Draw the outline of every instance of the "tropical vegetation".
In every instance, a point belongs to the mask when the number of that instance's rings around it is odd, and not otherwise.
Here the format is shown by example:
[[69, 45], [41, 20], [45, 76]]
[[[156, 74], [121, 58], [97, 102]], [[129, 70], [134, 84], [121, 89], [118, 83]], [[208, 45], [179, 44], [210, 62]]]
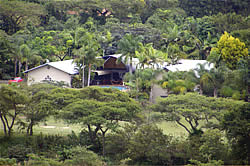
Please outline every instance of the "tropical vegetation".
[[[8, 80], [17, 76], [26, 78], [24, 71], [47, 62], [60, 61], [71, 59], [77, 64], [78, 75], [74, 77], [72, 82], [73, 88], [64, 87], [61, 83], [53, 82], [28, 86], [24, 83], [15, 83], [8, 85], [0, 84], [0, 165], [54, 166], [59, 165], [71, 166], [132, 165], [250, 165], [250, 131], [249, 75], [250, 21], [249, 0], [229, 0], [225, 1], [211, 0], [103, 0], [74, 0], [70, 1], [50, 0], [0, 0], [0, 80]], [[122, 54], [117, 62], [122, 61], [130, 66], [129, 72], [125, 75], [124, 80], [130, 89], [127, 93], [115, 89], [90, 86], [92, 75], [91, 71], [104, 64], [101, 57], [113, 54]], [[61, 122], [68, 126], [78, 125], [78, 129], [66, 134], [38, 132], [36, 128], [42, 124], [46, 125], [51, 118], [57, 123]], [[207, 60], [207, 65], [199, 64], [195, 69], [188, 71], [167, 71], [162, 68], [163, 64], [173, 65], [178, 64], [180, 59]], [[160, 98], [154, 101], [152, 97], [153, 88], [156, 84], [168, 92], [166, 98]], [[176, 130], [170, 124], [183, 128], [184, 134], [180, 135], [173, 135], [166, 133], [165, 128]], [[134, 57], [138, 60], [135, 71], [131, 70]], [[164, 128], [159, 124], [167, 124]], [[205, 66], [210, 65], [210, 70]]]

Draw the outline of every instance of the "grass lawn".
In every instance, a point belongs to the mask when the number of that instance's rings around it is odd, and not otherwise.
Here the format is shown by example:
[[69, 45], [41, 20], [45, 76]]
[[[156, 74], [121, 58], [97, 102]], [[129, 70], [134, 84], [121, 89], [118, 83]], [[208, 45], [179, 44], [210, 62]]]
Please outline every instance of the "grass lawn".
[[[41, 132], [44, 134], [49, 134], [54, 135], [52, 134], [63, 135], [67, 135], [71, 133], [73, 130], [75, 133], [79, 133], [81, 131], [82, 127], [81, 125], [71, 125], [73, 124], [67, 125], [69, 124], [65, 123], [61, 120], [56, 120], [52, 117], [45, 122], [40, 122], [37, 126], [36, 124], [33, 128], [34, 135], [37, 135], [41, 133]], [[0, 124], [0, 133], [4, 134], [3, 133], [3, 126], [1, 122]], [[14, 132], [18, 132], [18, 127], [16, 124], [14, 127]], [[21, 133], [26, 133], [26, 130], [22, 130]]]
[[163, 121], [159, 123], [157, 123], [157, 126], [161, 128], [162, 129], [164, 134], [171, 135], [177, 137], [184, 137], [188, 136], [188, 132], [182, 127], [178, 125], [174, 122], [171, 122]]
[[[35, 135], [38, 134], [42, 133], [45, 134], [51, 134], [66, 135], [71, 134], [72, 131], [76, 132], [74, 133], [79, 133], [83, 128], [84, 127], [78, 124], [76, 125], [68, 124], [66, 123], [61, 120], [57, 120], [52, 117], [51, 117], [45, 122], [40, 122], [38, 125], [34, 126], [33, 130]], [[184, 137], [188, 136], [188, 132], [182, 127], [178, 125], [174, 122], [160, 121], [162, 122], [158, 122], [157, 125], [159, 127], [163, 130], [164, 134], [171, 135], [177, 137]], [[3, 127], [1, 122], [0, 125], [0, 133], [3, 133]], [[17, 130], [17, 126], [13, 126], [15, 127], [14, 129], [15, 133]], [[183, 121], [182, 122], [188, 126], [187, 123], [188, 122]], [[23, 130], [22, 132], [24, 133], [27, 131]], [[204, 122], [201, 122], [201, 124], [204, 124]]]
[[[41, 131], [44, 134], [54, 134], [65, 135], [70, 134], [73, 130], [75, 133], [79, 133], [82, 129], [84, 127], [78, 124], [76, 125], [68, 124], [66, 123], [61, 120], [56, 120], [52, 117], [46, 121], [46, 123], [41, 122], [39, 125], [34, 126], [34, 131], [35, 135], [37, 133], [38, 135]], [[157, 126], [161, 128], [163, 130], [164, 134], [167, 134], [175, 136], [187, 136], [188, 134], [183, 127], [181, 127], [174, 122], [169, 122], [164, 121], [157, 123]]]
[[35, 134], [37, 133], [50, 134], [68, 135], [69, 134], [73, 131], [76, 133], [79, 133], [82, 129], [83, 127], [80, 125], [74, 125], [70, 124], [70, 125], [66, 123], [61, 120], [56, 120], [53, 118], [49, 118], [47, 122], [46, 120], [46, 123], [42, 122], [35, 126], [34, 127], [33, 129]]

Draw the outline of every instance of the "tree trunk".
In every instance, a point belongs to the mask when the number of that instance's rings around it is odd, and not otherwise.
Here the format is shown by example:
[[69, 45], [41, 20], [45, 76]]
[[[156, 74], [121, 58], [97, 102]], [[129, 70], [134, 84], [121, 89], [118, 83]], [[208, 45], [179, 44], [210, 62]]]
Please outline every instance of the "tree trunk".
[[29, 124], [26, 131], [27, 137], [29, 135], [30, 125], [31, 124]]
[[103, 152], [103, 157], [105, 157], [105, 135], [108, 130], [109, 129], [104, 130], [103, 131], [101, 127], [100, 129], [102, 133], [102, 137], [103, 149], [102, 154]]
[[[130, 63], [129, 70], [130, 76], [132, 76], [133, 72], [132, 67], [132, 56], [130, 59]], [[131, 85], [132, 81], [130, 77], [129, 82]]]
[[217, 98], [217, 88], [214, 88], [214, 92], [212, 93], [214, 93], [214, 97]]
[[103, 147], [103, 157], [105, 157], [105, 133], [102, 133], [102, 137]]
[[[100, 127], [101, 126], [97, 126], [93, 132], [90, 125], [87, 125], [88, 127], [89, 136], [91, 140], [91, 142], [94, 146], [98, 146], [99, 149], [100, 145], [100, 142], [99, 141], [97, 142], [97, 132], [99, 131]], [[99, 143], [99, 147], [98, 144], [96, 143]]]
[[88, 81], [87, 86], [90, 86], [90, 82], [91, 72], [91, 64], [89, 64], [88, 75]]
[[33, 134], [33, 121], [31, 120], [30, 124], [28, 126], [27, 131], [27, 135], [28, 135], [32, 136]]
[[183, 124], [178, 120], [176, 120], [177, 124], [178, 124], [184, 128], [190, 135], [191, 133], [191, 131]]
[[138, 86], [138, 79], [136, 79], [136, 100], [138, 100], [139, 87]]
[[8, 129], [8, 136], [11, 136], [11, 132], [14, 125], [15, 120], [17, 116], [17, 109], [15, 104], [13, 104], [14, 111], [14, 115], [12, 117], [10, 125], [9, 122], [6, 116], [4, 115], [3, 117], [6, 123], [6, 125]]
[[26, 60], [25, 67], [25, 71], [29, 70], [28, 69], [28, 60]]
[[16, 58], [15, 60], [15, 64], [14, 67], [15, 65], [14, 70], [14, 75], [16, 78], [17, 74], [17, 62], [18, 62]]
[[3, 128], [5, 136], [7, 136], [7, 131], [6, 124], [1, 114], [0, 116], [3, 126]]
[[30, 133], [29, 133], [31, 137], [33, 134], [33, 122], [30, 127]]
[[201, 84], [200, 87], [199, 91], [200, 95], [203, 95], [203, 86]]
[[85, 66], [83, 64], [82, 73], [82, 88], [84, 88], [85, 80], [84, 82], [85, 78], [84, 73], [85, 69], [84, 71]]
[[21, 77], [21, 70], [22, 64], [20, 60], [19, 61], [19, 72], [18, 70], [19, 74], [19, 77]]

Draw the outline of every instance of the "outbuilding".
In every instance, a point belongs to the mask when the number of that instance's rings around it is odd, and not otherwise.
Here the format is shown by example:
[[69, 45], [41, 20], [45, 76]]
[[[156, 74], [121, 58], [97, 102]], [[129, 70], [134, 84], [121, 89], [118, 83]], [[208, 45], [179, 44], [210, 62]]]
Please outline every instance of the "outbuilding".
[[73, 76], [79, 73], [76, 67], [76, 65], [73, 61], [73, 59], [69, 60], [53, 62], [49, 62], [44, 64], [30, 69], [24, 72], [25, 73], [27, 73], [27, 84], [30, 85], [34, 83], [40, 83], [45, 81], [58, 82], [62, 82], [66, 85], [70, 87], [71, 87], [72, 76]]

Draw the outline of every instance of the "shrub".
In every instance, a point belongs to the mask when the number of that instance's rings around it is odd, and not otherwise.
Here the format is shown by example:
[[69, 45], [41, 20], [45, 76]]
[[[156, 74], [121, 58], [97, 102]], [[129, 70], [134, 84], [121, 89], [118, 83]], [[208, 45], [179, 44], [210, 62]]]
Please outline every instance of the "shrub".
[[233, 94], [233, 89], [232, 88], [227, 86], [223, 86], [220, 91], [220, 95], [224, 97], [231, 97]]
[[54, 159], [46, 158], [42, 156], [38, 156], [34, 154], [30, 154], [28, 155], [29, 159], [28, 162], [25, 163], [25, 166], [59, 166], [63, 165], [63, 163], [58, 161]]
[[8, 166], [6, 165], [11, 166], [17, 165], [16, 164], [16, 159], [12, 158], [13, 159], [5, 158], [0, 158], [0, 166]]
[[241, 99], [241, 95], [239, 91], [237, 91], [233, 93], [232, 98], [232, 99], [236, 100], [240, 100]]
[[25, 145], [17, 144], [19, 145], [15, 145], [8, 148], [8, 154], [9, 158], [14, 158], [18, 161], [16, 162], [22, 162], [26, 160], [28, 160], [28, 158], [27, 154], [31, 153], [32, 151], [32, 149], [24, 146]]
[[68, 153], [70, 159], [66, 160], [65, 160], [64, 164], [67, 165], [72, 165], [95, 166], [99, 166], [103, 165], [103, 163], [99, 157], [98, 155], [93, 152], [86, 149], [85, 147], [78, 146], [73, 148], [68, 151], [69, 155]]

